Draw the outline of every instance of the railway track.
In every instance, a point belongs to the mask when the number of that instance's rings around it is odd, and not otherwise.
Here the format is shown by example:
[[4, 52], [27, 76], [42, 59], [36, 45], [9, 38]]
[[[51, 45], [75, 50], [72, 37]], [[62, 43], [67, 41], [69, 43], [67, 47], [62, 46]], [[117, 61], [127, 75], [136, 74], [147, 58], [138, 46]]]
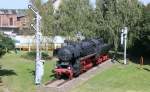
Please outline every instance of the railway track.
[[53, 80], [48, 82], [40, 88], [38, 92], [68, 92], [72, 89], [80, 85], [81, 85], [86, 81], [93, 77], [97, 74], [100, 73], [105, 70], [111, 67], [113, 64], [111, 61], [112, 60], [107, 60], [107, 61], [101, 64], [96, 67], [93, 68], [86, 72], [82, 74], [78, 77], [76, 78], [71, 79], [73, 80], [63, 80], [65, 79], [57, 80]]
[[51, 87], [58, 87], [68, 82], [70, 80], [65, 80], [63, 79], [59, 80], [55, 79], [55, 80], [50, 81], [45, 84], [46, 86]]

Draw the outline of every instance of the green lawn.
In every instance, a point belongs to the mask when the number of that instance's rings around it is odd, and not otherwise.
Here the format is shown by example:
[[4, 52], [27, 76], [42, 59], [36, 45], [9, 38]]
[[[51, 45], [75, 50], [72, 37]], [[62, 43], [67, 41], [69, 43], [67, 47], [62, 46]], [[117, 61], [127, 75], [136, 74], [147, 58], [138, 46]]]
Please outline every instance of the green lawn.
[[[144, 65], [143, 68], [145, 69], [139, 69], [139, 65], [137, 64], [131, 63], [128, 65], [124, 66], [120, 64], [117, 64], [111, 68], [97, 75], [88, 81], [83, 84], [72, 90], [72, 92], [150, 92], [150, 66], [148, 65]], [[34, 61], [29, 60], [19, 57], [23, 54], [25, 53], [21, 52], [17, 54], [13, 53], [7, 54], [2, 58], [0, 60], [1, 69], [0, 70], [0, 77], [2, 77], [3, 85], [4, 86], [0, 86], [0, 92], [3, 92], [4, 89], [6, 92], [35, 92], [34, 79], [33, 73], [34, 71]], [[52, 73], [51, 70], [54, 68], [55, 62], [51, 61], [46, 61], [45, 66], [45, 74], [43, 79], [43, 83], [44, 83], [49, 80], [53, 78], [49, 76], [53, 74]], [[9, 91], [7, 91], [8, 88]]]
[[[19, 52], [18, 54], [13, 53], [7, 54], [2, 58], [0, 60], [1, 69], [0, 70], [0, 77], [1, 77], [3, 82], [3, 86], [0, 86], [0, 92], [3, 92], [4, 89], [8, 90], [12, 92], [35, 92], [34, 79], [34, 65], [35, 67], [34, 61], [25, 59], [20, 57], [22, 56], [20, 55], [24, 54], [23, 52]], [[43, 79], [43, 83], [53, 78], [51, 77], [49, 76], [52, 75], [51, 69], [52, 70], [54, 68], [55, 62], [51, 61], [46, 61], [45, 64], [45, 74]]]
[[71, 91], [72, 92], [150, 92], [150, 67], [149, 65], [145, 65], [143, 68], [145, 69], [139, 69], [139, 65], [131, 63], [130, 64], [126, 66], [120, 65], [122, 64], [117, 64], [111, 68], [107, 70], [100, 74], [96, 75], [96, 76], [85, 83], [83, 85], [79, 86]]

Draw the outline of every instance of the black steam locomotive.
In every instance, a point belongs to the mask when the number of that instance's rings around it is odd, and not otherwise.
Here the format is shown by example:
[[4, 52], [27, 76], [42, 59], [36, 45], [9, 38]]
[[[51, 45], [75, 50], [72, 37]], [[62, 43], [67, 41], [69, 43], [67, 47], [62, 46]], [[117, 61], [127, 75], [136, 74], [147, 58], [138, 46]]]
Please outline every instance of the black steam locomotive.
[[59, 78], [64, 75], [70, 78], [70, 80], [73, 76], [77, 76], [82, 73], [86, 71], [94, 66], [99, 64], [109, 59], [108, 55], [107, 54], [108, 50], [110, 49], [110, 45], [103, 42], [103, 39], [87, 39], [89, 40], [84, 40], [80, 42], [76, 43], [72, 43], [57, 50], [57, 53], [55, 53], [59, 60], [58, 62], [57, 60], [56, 69], [55, 67], [54, 72], [57, 78]]

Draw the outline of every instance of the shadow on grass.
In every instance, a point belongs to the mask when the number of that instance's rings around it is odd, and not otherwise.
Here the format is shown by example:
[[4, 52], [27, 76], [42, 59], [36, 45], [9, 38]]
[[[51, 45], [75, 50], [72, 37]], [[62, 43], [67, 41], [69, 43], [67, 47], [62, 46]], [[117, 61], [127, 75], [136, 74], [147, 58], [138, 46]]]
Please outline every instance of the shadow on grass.
[[35, 76], [35, 70], [29, 69], [27, 69], [28, 72], [34, 76]]
[[[129, 57], [129, 58], [132, 62], [136, 64], [140, 64], [140, 58], [142, 57], [138, 56], [137, 57], [133, 56], [135, 57]], [[150, 57], [144, 57], [143, 55], [143, 65], [150, 65]]]
[[[150, 65], [150, 58], [149, 54], [141, 54], [139, 55], [133, 54], [129, 52], [127, 55], [127, 58], [132, 62], [136, 64], [140, 64], [141, 55], [143, 58], [143, 65]], [[122, 64], [124, 63], [122, 62], [119, 61], [124, 59], [124, 53], [123, 52], [119, 52], [115, 53], [114, 51], [110, 51], [110, 56], [112, 59], [113, 60], [114, 60], [119, 63]]]
[[14, 71], [14, 70], [1, 69], [0, 70], [0, 78], [2, 76], [6, 76], [17, 75]]
[[150, 69], [146, 68], [142, 68], [145, 70], [149, 72], [150, 72]]
[[[31, 73], [34, 77], [35, 75], [35, 70], [28, 69], [26, 70], [30, 72], [28, 73]], [[56, 75], [52, 74], [48, 77], [54, 77]]]
[[[28, 72], [34, 76], [35, 76], [35, 70], [29, 69], [27, 69]], [[51, 78], [55, 78], [53, 77], [56, 75], [52, 74], [48, 76]]]
[[56, 77], [54, 76], [56, 75], [52, 74], [48, 77]]

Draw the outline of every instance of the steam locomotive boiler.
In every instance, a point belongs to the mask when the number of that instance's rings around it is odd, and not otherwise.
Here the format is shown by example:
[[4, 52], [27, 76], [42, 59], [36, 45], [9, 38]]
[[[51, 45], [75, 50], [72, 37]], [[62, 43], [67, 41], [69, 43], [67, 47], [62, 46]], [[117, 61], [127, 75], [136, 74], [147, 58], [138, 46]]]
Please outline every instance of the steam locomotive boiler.
[[54, 68], [54, 73], [56, 77], [56, 78], [60, 78], [60, 77], [65, 75], [66, 76], [71, 79], [75, 76], [77, 76], [95, 66], [109, 59], [108, 55], [107, 54], [108, 50], [110, 49], [110, 45], [103, 42], [103, 39], [87, 39], [89, 40], [84, 40], [80, 42], [76, 43], [73, 43], [63, 47], [57, 50], [57, 52], [56, 56], [57, 56], [59, 60], [57, 62], [55, 70]]

